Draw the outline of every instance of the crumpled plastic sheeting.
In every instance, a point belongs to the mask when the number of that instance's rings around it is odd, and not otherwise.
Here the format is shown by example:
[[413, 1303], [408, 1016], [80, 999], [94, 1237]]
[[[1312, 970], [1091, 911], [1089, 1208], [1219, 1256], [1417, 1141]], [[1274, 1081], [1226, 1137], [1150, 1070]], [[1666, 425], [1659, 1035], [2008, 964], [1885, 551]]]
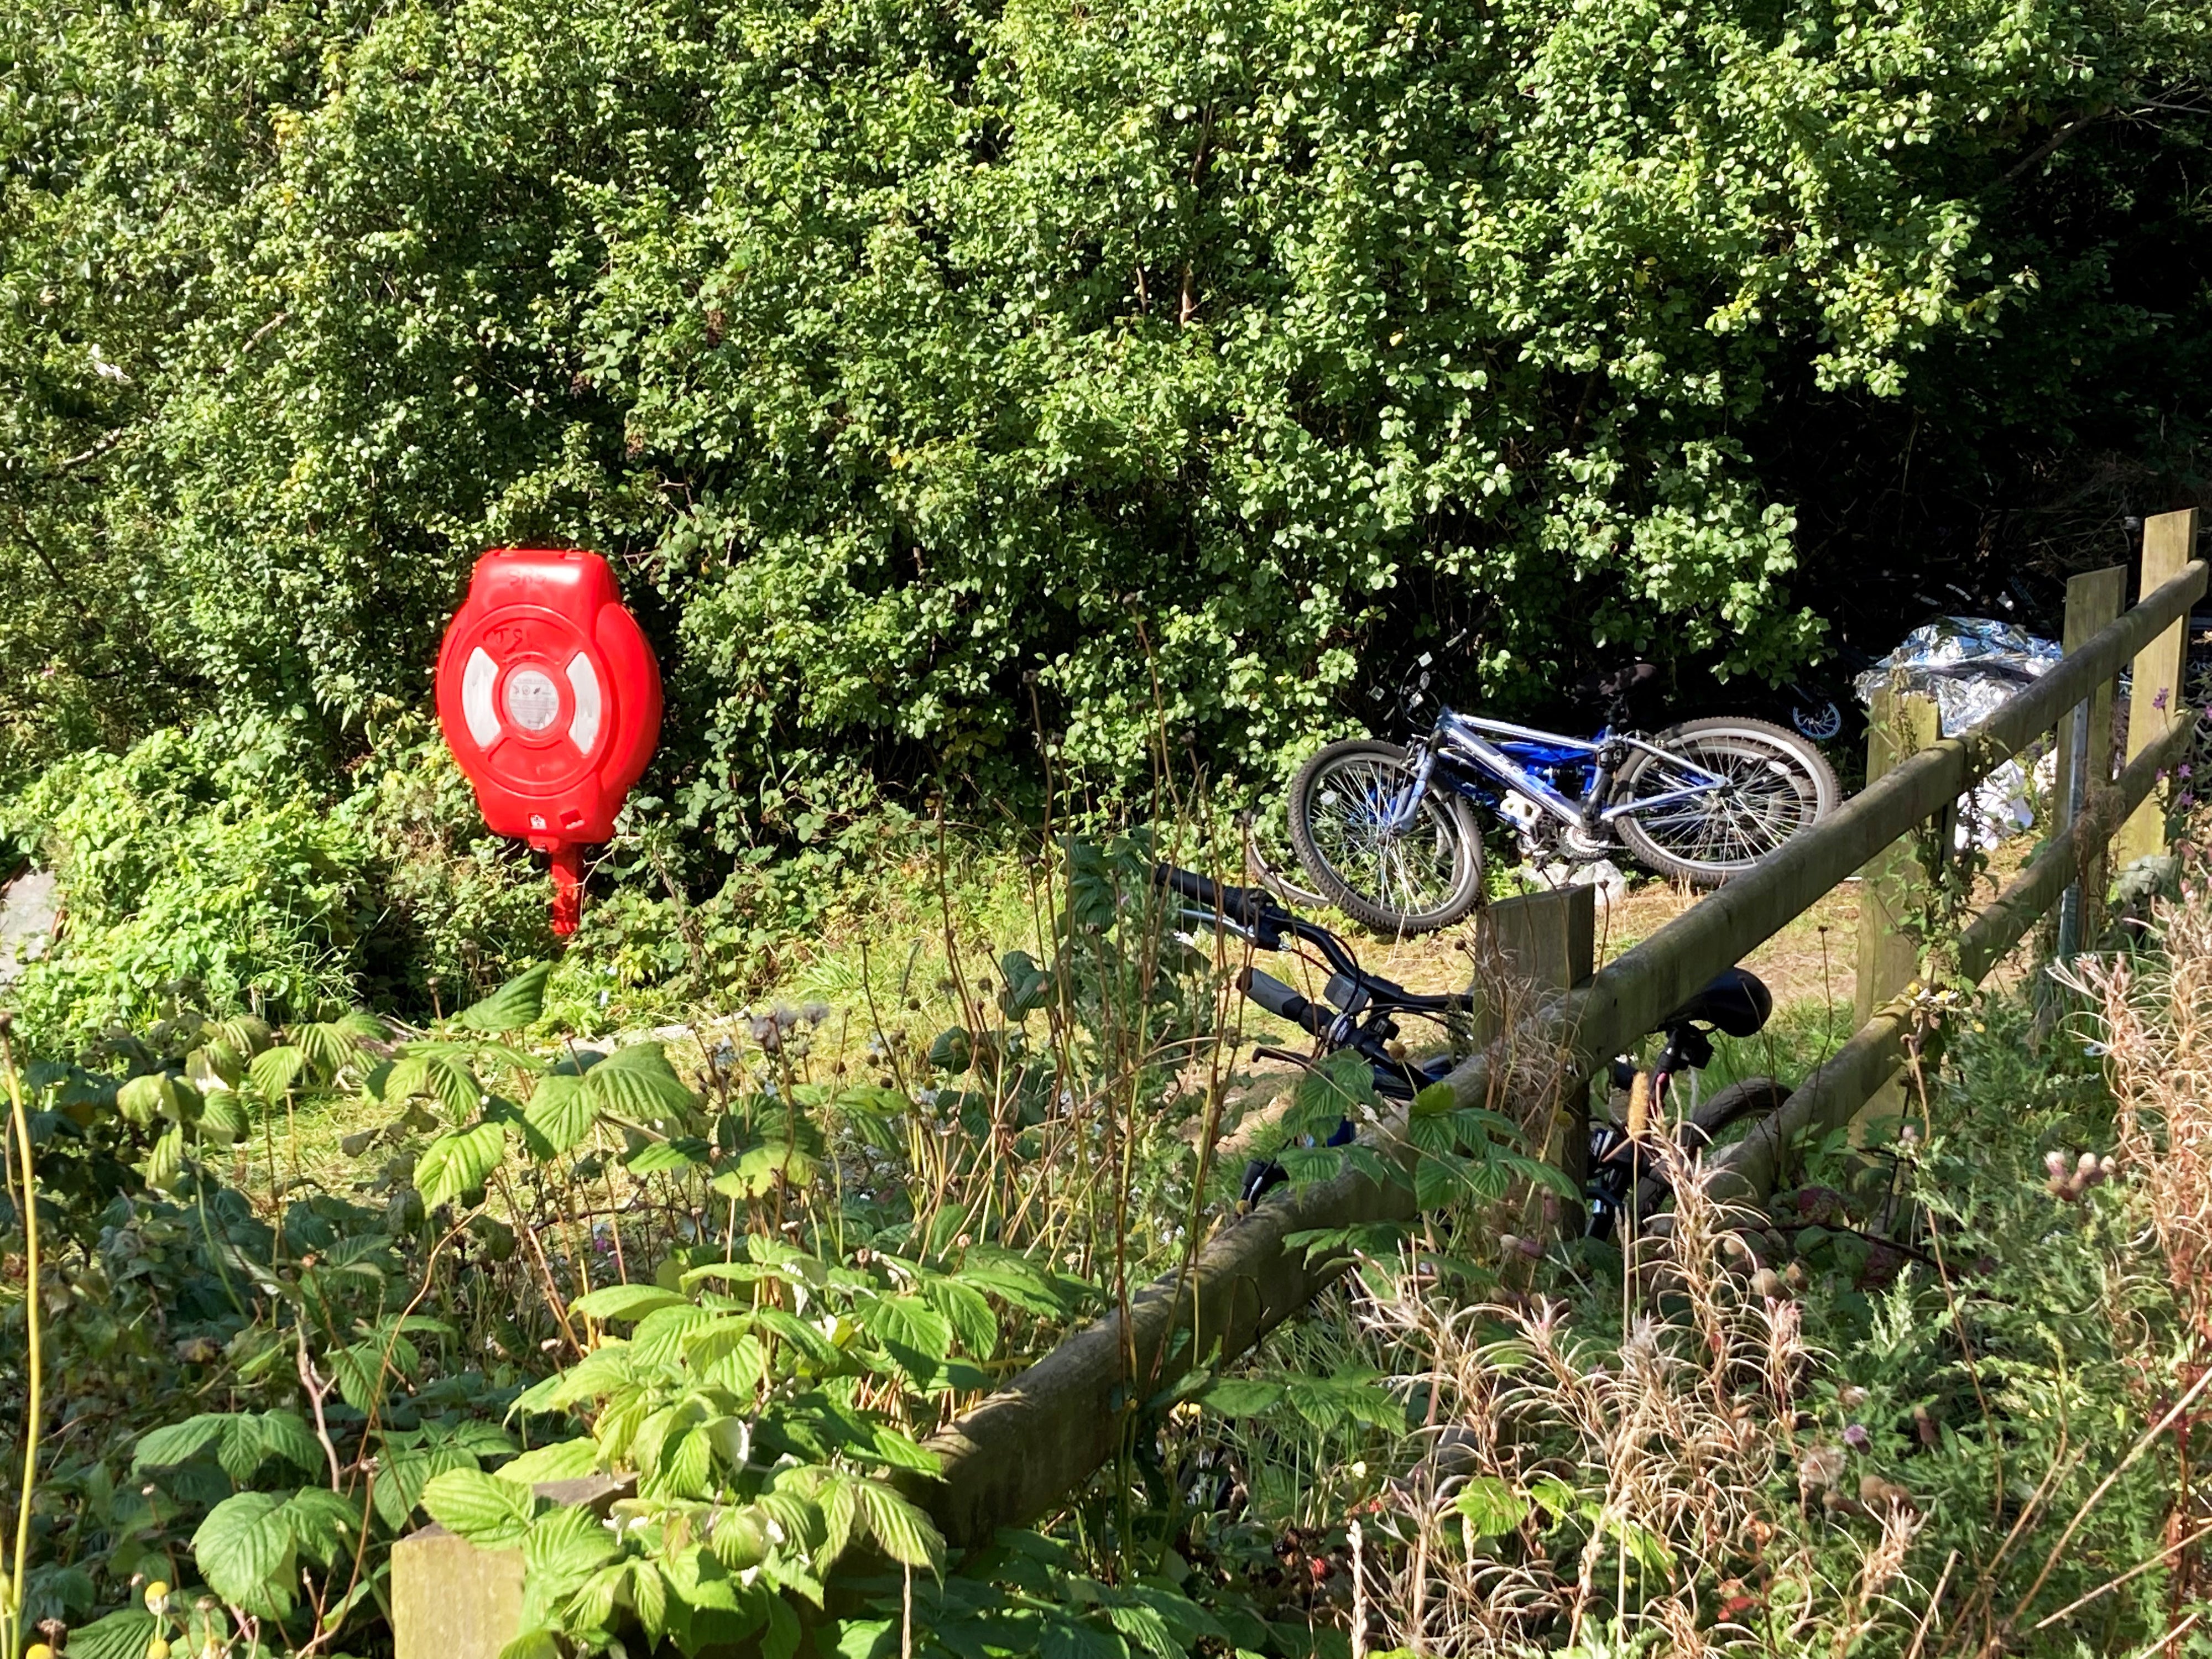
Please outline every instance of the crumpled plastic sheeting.
[[[1870, 708], [1876, 692], [1886, 684], [1935, 696], [1942, 735], [1956, 736], [1979, 724], [2010, 697], [2049, 671], [2064, 657], [2062, 647], [2013, 625], [1990, 618], [1945, 617], [1915, 629], [1889, 654], [1853, 682], [1860, 701]], [[1960, 801], [1959, 844], [1963, 848], [1971, 836], [1986, 849], [2033, 825], [2027, 772], [2017, 759], [1999, 766]], [[2046, 751], [2035, 764], [2036, 786], [2046, 798], [2055, 784], [2055, 754]]]

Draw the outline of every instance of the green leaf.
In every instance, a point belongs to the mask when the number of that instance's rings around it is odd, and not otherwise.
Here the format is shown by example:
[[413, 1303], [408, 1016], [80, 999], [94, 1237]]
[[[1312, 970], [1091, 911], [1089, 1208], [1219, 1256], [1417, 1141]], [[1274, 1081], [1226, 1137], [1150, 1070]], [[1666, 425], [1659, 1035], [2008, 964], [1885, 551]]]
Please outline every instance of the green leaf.
[[325, 1451], [304, 1420], [295, 1412], [279, 1409], [263, 1413], [260, 1419], [260, 1443], [265, 1454], [280, 1457], [304, 1472], [325, 1468], [327, 1462]]
[[942, 1571], [945, 1547], [943, 1537], [927, 1515], [888, 1487], [866, 1480], [851, 1482], [859, 1512], [878, 1544], [895, 1560], [908, 1566]]
[[148, 1431], [137, 1442], [131, 1468], [134, 1475], [147, 1470], [175, 1467], [189, 1461], [222, 1434], [233, 1419], [233, 1413], [203, 1413]]
[[711, 1184], [714, 1189], [726, 1197], [747, 1199], [762, 1197], [773, 1191], [780, 1181], [802, 1189], [811, 1182], [815, 1169], [814, 1160], [794, 1146], [781, 1145], [760, 1145], [748, 1149], [732, 1168], [717, 1176]]
[[571, 1311], [600, 1321], [616, 1320], [635, 1321], [661, 1309], [688, 1305], [687, 1298], [676, 1292], [651, 1285], [614, 1285], [594, 1291], [570, 1304]]
[[279, 1103], [295, 1089], [302, 1075], [309, 1072], [313, 1060], [307, 1052], [297, 1047], [286, 1046], [268, 1048], [253, 1056], [247, 1069], [247, 1082], [264, 1100]]
[[1469, 1536], [1477, 1541], [1507, 1534], [1519, 1527], [1530, 1513], [1530, 1502], [1515, 1491], [1510, 1483], [1498, 1477], [1485, 1475], [1469, 1478], [1453, 1498], [1453, 1507], [1465, 1521]]
[[67, 1651], [70, 1659], [144, 1659], [149, 1644], [160, 1632], [159, 1621], [142, 1607], [129, 1607], [69, 1632]]
[[625, 1589], [628, 1601], [648, 1637], [656, 1638], [665, 1630], [668, 1603], [667, 1587], [657, 1565], [646, 1560], [633, 1560], [629, 1563]]
[[933, 1279], [924, 1285], [924, 1293], [931, 1304], [948, 1318], [958, 1337], [962, 1350], [976, 1358], [990, 1358], [996, 1352], [1000, 1333], [997, 1317], [981, 1292], [954, 1279]]
[[1340, 1376], [1326, 1378], [1299, 1377], [1290, 1380], [1285, 1387], [1285, 1402], [1315, 1427], [1326, 1431], [1354, 1423], [1370, 1427], [1399, 1427], [1403, 1422], [1403, 1408], [1395, 1396], [1364, 1376]]
[[1154, 1608], [1139, 1604], [1109, 1605], [1106, 1610], [1110, 1621], [1121, 1634], [1133, 1639], [1158, 1659], [1179, 1659], [1184, 1650], [1174, 1639], [1164, 1618]]
[[1249, 1417], [1261, 1415], [1283, 1403], [1286, 1389], [1279, 1383], [1243, 1379], [1228, 1379], [1215, 1382], [1198, 1397], [1200, 1403], [1227, 1417]]
[[379, 1516], [394, 1532], [404, 1528], [422, 1501], [423, 1490], [433, 1479], [453, 1471], [474, 1469], [474, 1459], [459, 1446], [447, 1444], [388, 1449], [383, 1455], [374, 1497]]
[[817, 1327], [797, 1318], [781, 1309], [763, 1308], [753, 1316], [757, 1326], [784, 1339], [818, 1367], [833, 1370], [843, 1364], [846, 1357]]
[[328, 1488], [310, 1487], [298, 1491], [284, 1506], [283, 1517], [292, 1531], [295, 1551], [326, 1568], [353, 1553], [363, 1521], [361, 1504]]
[[483, 1187], [500, 1162], [505, 1146], [503, 1128], [498, 1123], [483, 1121], [468, 1128], [437, 1137], [422, 1151], [413, 1177], [425, 1205], [434, 1208]]
[[147, 1186], [156, 1190], [166, 1190], [174, 1183], [182, 1170], [184, 1160], [184, 1138], [181, 1126], [173, 1126], [160, 1137], [149, 1155], [143, 1173]]
[[950, 1321], [915, 1296], [893, 1296], [863, 1298], [854, 1310], [863, 1326], [886, 1344], [902, 1347], [940, 1363], [950, 1356], [954, 1333]]
[[471, 1468], [449, 1470], [431, 1479], [422, 1489], [421, 1503], [437, 1523], [482, 1548], [503, 1548], [521, 1543], [535, 1511], [536, 1501], [528, 1489]]
[[542, 1015], [546, 985], [552, 968], [551, 963], [541, 963], [524, 970], [483, 999], [459, 1013], [454, 1022], [469, 1029], [495, 1035], [524, 1030], [538, 1023]]
[[1054, 1616], [1045, 1626], [1041, 1644], [1041, 1659], [1128, 1659], [1127, 1644], [1117, 1634], [1101, 1631], [1085, 1622], [1064, 1616]]
[[799, 1647], [802, 1634], [802, 1628], [796, 1614], [781, 1595], [769, 1597], [767, 1602], [768, 1625], [760, 1639], [763, 1659], [792, 1659]]
[[175, 1115], [175, 1093], [172, 1079], [167, 1073], [154, 1073], [127, 1079], [116, 1091], [116, 1104], [122, 1115], [131, 1123], [142, 1127], [150, 1126], [158, 1116]]
[[625, 1167], [634, 1176], [643, 1176], [690, 1168], [702, 1161], [705, 1150], [703, 1143], [678, 1139], [649, 1143], [625, 1162]]
[[872, 1425], [872, 1443], [877, 1454], [890, 1466], [929, 1474], [938, 1474], [943, 1466], [940, 1456], [886, 1423]]
[[1584, 1501], [1577, 1489], [1555, 1475], [1540, 1474], [1528, 1482], [1528, 1497], [1554, 1522], [1583, 1507]]
[[1457, 1103], [1455, 1093], [1449, 1084], [1438, 1082], [1424, 1086], [1415, 1096], [1410, 1110], [1413, 1117], [1424, 1118], [1444, 1115], [1455, 1110]]
[[690, 1112], [697, 1098], [674, 1073], [659, 1042], [648, 1042], [623, 1046], [589, 1068], [581, 1078], [584, 1094], [594, 1107], [635, 1121], [651, 1123]]
[[597, 1446], [592, 1437], [586, 1436], [527, 1450], [501, 1465], [494, 1473], [495, 1478], [525, 1486], [578, 1479], [592, 1474], [597, 1465]]
[[450, 1121], [464, 1121], [477, 1114], [485, 1093], [464, 1050], [446, 1043], [424, 1042], [413, 1044], [384, 1073], [379, 1097], [395, 1108], [415, 1097], [426, 1095], [439, 1101], [447, 1109]]
[[750, 1322], [742, 1317], [725, 1315], [687, 1303], [655, 1309], [639, 1321], [631, 1338], [632, 1350], [641, 1363], [674, 1368], [682, 1363], [691, 1340], [734, 1318], [742, 1330]]
[[556, 1073], [540, 1077], [523, 1111], [532, 1154], [544, 1159], [573, 1150], [588, 1135], [596, 1119], [596, 1109], [585, 1093], [581, 1078]]
[[248, 1133], [252, 1125], [242, 1097], [234, 1090], [217, 1087], [208, 1091], [203, 1097], [202, 1112], [197, 1127], [204, 1136], [224, 1145], [234, 1145]]
[[269, 1492], [246, 1492], [227, 1498], [210, 1511], [192, 1536], [191, 1547], [199, 1572], [212, 1589], [225, 1601], [264, 1616], [282, 1617], [289, 1613], [293, 1600], [295, 1538], [282, 1498]]
[[525, 1571], [535, 1590], [550, 1600], [574, 1594], [596, 1570], [619, 1553], [621, 1546], [592, 1510], [579, 1505], [554, 1505], [532, 1526], [525, 1547]]

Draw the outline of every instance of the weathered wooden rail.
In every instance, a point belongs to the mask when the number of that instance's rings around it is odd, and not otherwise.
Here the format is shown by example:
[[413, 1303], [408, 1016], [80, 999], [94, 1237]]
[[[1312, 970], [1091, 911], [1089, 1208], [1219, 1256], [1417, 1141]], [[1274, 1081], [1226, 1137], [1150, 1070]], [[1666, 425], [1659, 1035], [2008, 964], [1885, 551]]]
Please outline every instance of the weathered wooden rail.
[[[2091, 573], [2069, 588], [2066, 659], [1967, 734], [1936, 738], [1929, 708], [1903, 707], [1877, 723], [1878, 758], [1867, 789], [1756, 871], [1715, 893], [1601, 969], [1588, 971], [1587, 890], [1581, 930], [1565, 922], [1564, 989], [1534, 1036], [1558, 1060], [1548, 1099], [1518, 1104], [1568, 1115], [1557, 1144], [1572, 1150], [1579, 1141], [1581, 1080], [1849, 877], [1864, 871], [1857, 1032], [1756, 1132], [1721, 1155], [1724, 1182], [1743, 1196], [1770, 1191], [1800, 1135], [1844, 1124], [1892, 1084], [1911, 1029], [1898, 1000], [1929, 945], [1946, 946], [1954, 975], [1978, 982], [2070, 892], [2066, 933], [2076, 939], [2100, 897], [2106, 844], [2122, 865], [2162, 848], [2164, 818], [2153, 791], [2186, 746], [2194, 722], [2182, 705], [2183, 625], [2207, 585], [2192, 511], [2148, 521], [2138, 605], [2118, 616], [2124, 571]], [[1286, 1245], [1290, 1235], [1413, 1216], [1412, 1187], [1352, 1173], [1275, 1197], [1209, 1238], [1188, 1268], [1149, 1285], [1119, 1312], [1087, 1326], [932, 1440], [942, 1472], [902, 1479], [954, 1546], [971, 1546], [1046, 1514], [1118, 1452], [1148, 1398], [1194, 1365], [1246, 1351], [1340, 1276], [1348, 1263]], [[2001, 895], [1948, 942], [1899, 936], [1919, 872], [1912, 838], [1988, 773], [2055, 730], [2061, 732], [2061, 830]], [[495, 1659], [520, 1589], [520, 1559], [486, 1564], [432, 1537], [393, 1559], [398, 1659]], [[2114, 678], [2132, 662], [2134, 673], [2127, 765], [2112, 781], [2102, 734]], [[1519, 1083], [1481, 1052], [1446, 1079], [1461, 1103], [1491, 1103]], [[1383, 1126], [1382, 1144], [1402, 1152], [1402, 1120]]]

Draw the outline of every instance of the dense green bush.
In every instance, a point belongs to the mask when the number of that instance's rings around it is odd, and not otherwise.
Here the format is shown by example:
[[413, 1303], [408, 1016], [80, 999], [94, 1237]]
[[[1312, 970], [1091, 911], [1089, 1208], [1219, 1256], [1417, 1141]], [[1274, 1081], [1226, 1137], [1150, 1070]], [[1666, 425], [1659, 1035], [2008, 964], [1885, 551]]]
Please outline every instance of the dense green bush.
[[185, 1000], [231, 1010], [249, 1004], [310, 1013], [327, 997], [351, 998], [357, 945], [375, 919], [368, 910], [368, 846], [287, 775], [282, 750], [247, 744], [232, 750], [212, 728], [196, 734], [162, 731], [120, 756], [90, 750], [56, 765], [8, 809], [15, 833], [54, 860], [67, 895], [67, 932], [61, 947], [31, 964], [15, 992], [31, 1029], [57, 1036], [157, 1020]]
[[661, 796], [726, 849], [868, 799], [872, 779], [939, 768], [987, 783], [1028, 754], [1030, 697], [1075, 769], [1109, 784], [1143, 773], [1158, 732], [1253, 774], [1342, 712], [1382, 621], [1455, 617], [1475, 679], [1524, 696], [1577, 654], [1647, 648], [1747, 671], [1789, 664], [1816, 638], [1806, 586], [1857, 580], [1856, 564], [1803, 570], [1793, 517], [1814, 505], [1838, 559], [1906, 487], [1986, 476], [2021, 447], [2181, 467], [2191, 453], [2206, 229], [2191, 213], [2208, 15], [2148, 0], [1667, 4], [1459, 0], [1423, 11], [1358, 0], [1194, 0], [1105, 9], [994, 1], [392, 5], [7, 6], [0, 15], [0, 770], [141, 734], [186, 703], [309, 710], [332, 755], [422, 696], [437, 624], [485, 544], [578, 540], [617, 557], [674, 679]]
[[322, 768], [312, 737], [279, 722], [208, 720], [189, 731], [162, 729], [120, 755], [88, 750], [48, 768], [33, 786], [0, 801], [0, 870], [27, 859], [55, 867], [66, 896], [61, 939], [27, 969], [8, 996], [34, 1036], [57, 1044], [161, 1018], [181, 1006], [308, 1018], [326, 1001], [353, 1002], [368, 994], [412, 1016], [468, 1000], [549, 946], [544, 878], [521, 851], [487, 836], [452, 758], [435, 741], [390, 742], [348, 777]]

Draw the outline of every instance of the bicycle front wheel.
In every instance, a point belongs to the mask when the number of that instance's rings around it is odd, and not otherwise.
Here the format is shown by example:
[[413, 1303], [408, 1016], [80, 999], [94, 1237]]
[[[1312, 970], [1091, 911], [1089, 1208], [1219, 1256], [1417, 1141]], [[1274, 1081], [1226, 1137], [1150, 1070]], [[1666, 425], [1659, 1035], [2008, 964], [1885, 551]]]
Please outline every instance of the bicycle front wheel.
[[1614, 805], [1629, 808], [1613, 822], [1621, 840], [1639, 860], [1657, 872], [1705, 887], [1717, 886], [1759, 864], [1793, 836], [1832, 811], [1841, 794], [1833, 770], [1814, 744], [1775, 725], [1741, 717], [1692, 720], [1660, 733], [1650, 741], [1661, 752], [1638, 751], [1620, 775]]
[[1329, 744], [1308, 761], [1292, 780], [1287, 805], [1288, 827], [1297, 860], [1316, 890], [1346, 915], [1370, 927], [1401, 935], [1431, 931], [1461, 920], [1481, 894], [1480, 836], [1472, 810], [1461, 796], [1433, 787], [1425, 793], [1410, 823], [1394, 830], [1389, 823], [1415, 782], [1407, 750], [1380, 741], [1354, 740]]

